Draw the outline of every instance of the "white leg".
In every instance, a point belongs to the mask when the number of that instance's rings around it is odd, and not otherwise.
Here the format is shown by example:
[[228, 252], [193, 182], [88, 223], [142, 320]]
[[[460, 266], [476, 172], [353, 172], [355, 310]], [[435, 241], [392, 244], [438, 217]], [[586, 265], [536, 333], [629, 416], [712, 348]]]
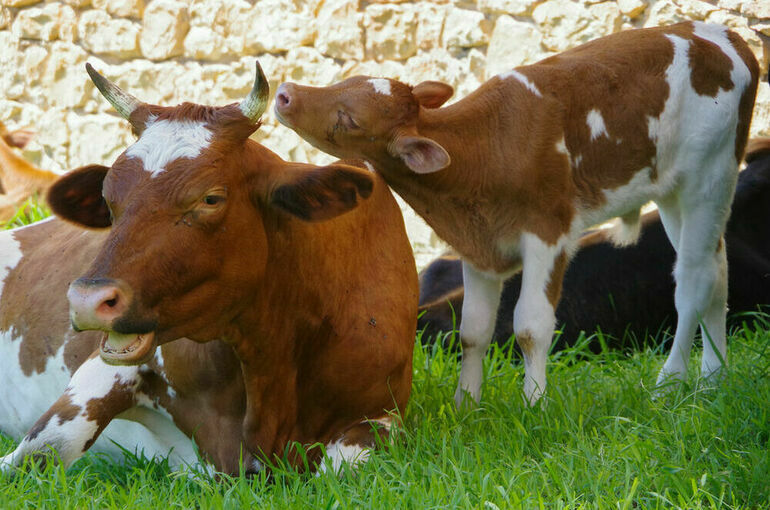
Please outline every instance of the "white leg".
[[134, 405], [135, 392], [139, 382], [138, 367], [122, 367], [106, 365], [98, 356], [87, 359], [73, 375], [68, 386], [62, 395], [53, 405], [35, 424], [14, 451], [0, 459], [0, 469], [8, 470], [21, 464], [26, 456], [46, 452], [55, 449], [61, 462], [67, 467], [80, 457], [93, 443], [104, 428], [115, 415]]
[[521, 244], [523, 267], [522, 282], [520, 295], [514, 310], [514, 330], [517, 341], [522, 350], [525, 366], [524, 395], [531, 406], [539, 399], [546, 387], [546, 362], [554, 331], [555, 317], [555, 308], [560, 294], [562, 281], [568, 258], [566, 252], [562, 247], [546, 244], [532, 234], [523, 234]]
[[714, 257], [717, 265], [717, 278], [710, 303], [704, 315], [701, 330], [703, 346], [703, 355], [701, 367], [701, 377], [710, 378], [717, 375], [726, 361], [726, 323], [728, 287], [726, 249], [722, 238]]
[[462, 407], [466, 392], [475, 402], [479, 402], [482, 379], [482, 361], [492, 337], [501, 295], [503, 280], [480, 272], [463, 260], [463, 275], [465, 292], [462, 309], [462, 318], [460, 328], [460, 335], [462, 343], [462, 360], [461, 371], [458, 385], [455, 395], [455, 402], [458, 407]]
[[[725, 348], [725, 323], [727, 288], [727, 270], [724, 249], [717, 250], [726, 220], [726, 211], [720, 206], [705, 201], [689, 210], [683, 207], [681, 212], [682, 218], [677, 257], [674, 273], [676, 283], [675, 302], [678, 316], [676, 332], [672, 349], [658, 376], [657, 385], [662, 386], [669, 380], [685, 381], [687, 377], [687, 364], [694, 336], [699, 320], [703, 320], [709, 335], [720, 354], [724, 356]], [[718, 357], [709, 344], [704, 353], [704, 367], [711, 371], [716, 369], [714, 359]], [[704, 345], [710, 343], [706, 337]]]

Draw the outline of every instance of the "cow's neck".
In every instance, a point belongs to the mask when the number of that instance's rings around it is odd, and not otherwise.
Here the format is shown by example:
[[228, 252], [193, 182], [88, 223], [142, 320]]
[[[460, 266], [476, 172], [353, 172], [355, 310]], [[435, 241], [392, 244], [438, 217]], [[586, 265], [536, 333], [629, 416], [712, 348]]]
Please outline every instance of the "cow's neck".
[[323, 414], [326, 410], [314, 407], [314, 399], [307, 400], [308, 387], [313, 388], [314, 365], [332, 328], [327, 324], [324, 309], [328, 306], [320, 292], [315, 294], [295, 281], [318, 278], [318, 274], [333, 274], [333, 270], [324, 268], [324, 264], [336, 258], [334, 254], [319, 253], [320, 248], [328, 244], [318, 238], [318, 226], [291, 219], [267, 216], [265, 221], [276, 223], [267, 225], [269, 253], [266, 275], [253, 302], [241, 315], [231, 338], [241, 363], [246, 391], [246, 415], [243, 426], [244, 441], [254, 454], [282, 455], [289, 441], [315, 443], [321, 438], [329, 424]]
[[389, 184], [433, 229], [440, 237], [456, 249], [464, 259], [469, 260], [481, 269], [502, 272], [508, 271], [518, 262], [496, 248], [504, 231], [503, 220], [490, 206], [492, 197], [501, 192], [502, 186], [495, 172], [503, 166], [489, 150], [489, 142], [482, 134], [488, 132], [491, 113], [477, 116], [479, 111], [484, 112], [490, 107], [477, 99], [474, 103], [460, 108], [452, 106], [434, 110], [421, 110], [418, 133], [437, 142], [449, 152], [451, 160], [450, 167], [428, 174], [416, 174], [399, 159], [388, 157], [373, 163]]

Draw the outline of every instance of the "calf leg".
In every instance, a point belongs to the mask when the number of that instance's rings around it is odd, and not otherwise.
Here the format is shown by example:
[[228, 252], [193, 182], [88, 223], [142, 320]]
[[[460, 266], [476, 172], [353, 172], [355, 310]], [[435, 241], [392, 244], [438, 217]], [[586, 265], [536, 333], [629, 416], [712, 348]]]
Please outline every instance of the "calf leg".
[[714, 258], [716, 266], [716, 279], [710, 303], [704, 313], [701, 328], [703, 347], [703, 354], [701, 366], [701, 376], [709, 378], [718, 374], [722, 365], [726, 360], [726, 325], [728, 285], [726, 250], [724, 239], [720, 238]]
[[521, 244], [523, 266], [522, 283], [519, 298], [514, 310], [514, 330], [517, 342], [522, 350], [525, 366], [524, 395], [531, 406], [539, 399], [546, 387], [546, 364], [548, 352], [551, 345], [555, 322], [555, 309], [560, 295], [563, 278], [568, 261], [567, 252], [562, 247], [546, 244], [532, 234], [523, 234]]
[[[684, 381], [687, 377], [687, 364], [694, 336], [699, 320], [703, 320], [704, 332], [704, 371], [707, 375], [717, 370], [721, 364], [718, 360], [717, 351], [724, 358], [726, 342], [725, 337], [725, 324], [727, 289], [727, 269], [725, 252], [721, 236], [727, 217], [726, 209], [705, 201], [701, 205], [688, 209], [683, 207], [681, 211], [682, 219], [674, 274], [676, 283], [675, 302], [678, 316], [674, 342], [670, 353], [657, 379], [658, 387], [670, 379]], [[712, 348], [709, 337], [717, 349]]]
[[139, 383], [139, 367], [123, 367], [106, 365], [97, 355], [93, 356], [84, 362], [73, 375], [68, 386], [62, 395], [34, 425], [14, 451], [0, 459], [0, 469], [7, 470], [22, 463], [24, 458], [30, 455], [38, 455], [52, 449], [57, 452], [60, 460], [66, 467], [72, 464], [88, 449], [111, 420], [118, 414], [133, 406], [135, 401], [135, 392]]
[[462, 318], [460, 328], [460, 334], [462, 345], [462, 359], [461, 370], [457, 389], [455, 395], [455, 402], [458, 407], [462, 406], [466, 393], [475, 401], [479, 401], [483, 374], [482, 370], [483, 358], [490, 343], [493, 334], [502, 288], [503, 279], [479, 272], [467, 262], [463, 262], [463, 273], [465, 292], [462, 308]]

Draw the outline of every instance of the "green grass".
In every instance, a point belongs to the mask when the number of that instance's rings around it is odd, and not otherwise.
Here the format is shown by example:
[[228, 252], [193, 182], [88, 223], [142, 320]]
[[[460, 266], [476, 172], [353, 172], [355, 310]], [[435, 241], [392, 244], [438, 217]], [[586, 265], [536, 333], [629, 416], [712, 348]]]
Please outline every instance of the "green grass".
[[0, 222], [0, 229], [10, 229], [30, 224], [46, 218], [50, 216], [51, 212], [44, 200], [35, 195], [28, 199], [17, 208], [15, 215], [5, 222]]
[[[132, 457], [122, 466], [89, 454], [67, 471], [55, 466], [0, 477], [0, 508], [361, 508], [715, 508], [770, 508], [770, 328], [764, 318], [747, 318], [763, 322], [756, 334], [746, 327], [734, 332], [730, 339], [728, 372], [717, 389], [690, 384], [662, 399], [654, 400], [651, 387], [663, 359], [662, 353], [650, 350], [628, 354], [605, 352], [593, 355], [582, 346], [550, 356], [548, 397], [534, 408], [525, 407], [521, 393], [522, 368], [514, 356], [493, 348], [485, 362], [485, 381], [481, 405], [472, 411], [457, 412], [451, 402], [459, 367], [455, 356], [433, 349], [415, 348], [413, 396], [405, 414], [403, 429], [389, 449], [379, 451], [356, 473], [311, 477], [277, 467], [274, 479], [187, 477], [170, 473], [166, 465]], [[14, 443], [3, 437], [0, 452], [10, 451]], [[691, 380], [695, 381], [697, 362], [691, 361]]]

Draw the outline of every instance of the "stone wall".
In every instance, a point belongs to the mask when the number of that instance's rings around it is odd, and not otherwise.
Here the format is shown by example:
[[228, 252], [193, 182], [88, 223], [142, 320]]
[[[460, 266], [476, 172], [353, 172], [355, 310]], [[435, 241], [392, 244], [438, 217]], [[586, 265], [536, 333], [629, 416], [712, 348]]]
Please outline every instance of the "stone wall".
[[[167, 105], [185, 101], [222, 105], [242, 99], [253, 82], [254, 58], [258, 57], [273, 87], [285, 79], [310, 84], [327, 84], [355, 74], [383, 75], [414, 83], [427, 79], [441, 80], [452, 84], [461, 98], [491, 76], [516, 65], [527, 64], [589, 40], [622, 30], [694, 19], [728, 24], [748, 41], [767, 75], [770, 52], [770, 0], [439, 0], [411, 2], [380, 0], [81, 0], [0, 0], [0, 119], [12, 127], [29, 124], [40, 133], [25, 155], [43, 167], [61, 171], [89, 163], [109, 163], [133, 140], [126, 123], [116, 116], [87, 79], [83, 64], [88, 61], [109, 78], [144, 101]], [[288, 159], [321, 163], [331, 160], [276, 123], [271, 112], [255, 138]], [[434, 234], [408, 209], [404, 212], [420, 266], [442, 248]], [[770, 86], [762, 84], [751, 134], [770, 134]]]

